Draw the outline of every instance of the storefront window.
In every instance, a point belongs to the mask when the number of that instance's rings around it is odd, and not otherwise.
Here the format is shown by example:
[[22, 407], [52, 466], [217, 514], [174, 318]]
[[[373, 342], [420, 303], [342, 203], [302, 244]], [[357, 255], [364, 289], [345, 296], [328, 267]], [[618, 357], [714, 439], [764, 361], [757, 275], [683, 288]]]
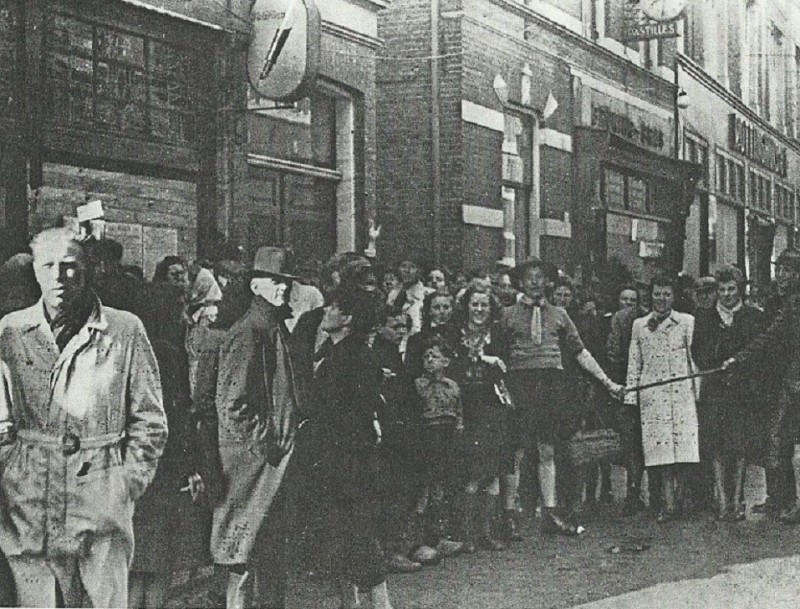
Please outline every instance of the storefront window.
[[159, 40], [56, 13], [50, 21], [46, 58], [50, 85], [48, 109], [53, 120], [67, 127], [81, 126], [146, 137], [159, 141], [176, 144], [190, 144], [193, 139], [195, 107], [192, 82], [194, 59], [189, 51]]
[[622, 209], [641, 214], [649, 214], [653, 212], [652, 206], [653, 194], [650, 183], [642, 177], [611, 168], [606, 168], [604, 172], [603, 187], [603, 196], [607, 207]]
[[249, 116], [250, 152], [272, 156], [333, 169], [336, 165], [336, 97], [319, 90], [312, 95], [292, 104], [274, 102], [260, 97], [250, 86], [248, 104], [252, 111]]

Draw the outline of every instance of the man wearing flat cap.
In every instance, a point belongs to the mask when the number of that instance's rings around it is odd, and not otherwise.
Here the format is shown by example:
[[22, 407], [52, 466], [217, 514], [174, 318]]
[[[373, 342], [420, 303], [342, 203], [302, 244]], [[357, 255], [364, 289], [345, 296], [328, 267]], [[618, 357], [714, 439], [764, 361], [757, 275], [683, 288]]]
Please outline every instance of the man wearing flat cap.
[[250, 308], [228, 331], [220, 346], [216, 400], [219, 422], [219, 443], [225, 489], [223, 498], [214, 510], [211, 549], [215, 563], [228, 566], [227, 609], [250, 607], [276, 609], [285, 607], [286, 577], [287, 499], [286, 470], [292, 457], [297, 415], [297, 397], [293, 367], [288, 346], [288, 334], [284, 321], [291, 314], [286, 304], [294, 277], [286, 272], [287, 251], [276, 247], [263, 247], [258, 250], [249, 279], [249, 286], [253, 296]]

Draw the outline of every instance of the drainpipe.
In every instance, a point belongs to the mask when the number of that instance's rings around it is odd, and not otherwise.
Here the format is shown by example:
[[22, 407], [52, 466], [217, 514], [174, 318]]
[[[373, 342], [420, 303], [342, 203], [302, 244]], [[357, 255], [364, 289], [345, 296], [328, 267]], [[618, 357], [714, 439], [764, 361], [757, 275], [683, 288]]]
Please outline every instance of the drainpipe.
[[432, 181], [431, 185], [432, 193], [433, 231], [433, 245], [434, 263], [437, 267], [441, 265], [442, 250], [441, 174], [440, 111], [439, 52], [439, 27], [440, 19], [439, 0], [430, 0], [431, 25], [431, 115], [430, 130], [432, 143], [431, 147], [432, 167]]

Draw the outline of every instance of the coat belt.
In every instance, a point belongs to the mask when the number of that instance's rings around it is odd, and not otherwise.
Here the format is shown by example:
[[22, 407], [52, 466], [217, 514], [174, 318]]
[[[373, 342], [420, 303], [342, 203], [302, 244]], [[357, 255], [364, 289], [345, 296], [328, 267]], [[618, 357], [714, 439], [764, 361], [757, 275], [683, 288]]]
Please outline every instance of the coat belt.
[[66, 456], [72, 455], [83, 449], [93, 449], [118, 444], [126, 435], [124, 431], [83, 438], [69, 432], [61, 436], [50, 435], [36, 430], [23, 429], [17, 431], [17, 439], [25, 443], [49, 449], [58, 449]]

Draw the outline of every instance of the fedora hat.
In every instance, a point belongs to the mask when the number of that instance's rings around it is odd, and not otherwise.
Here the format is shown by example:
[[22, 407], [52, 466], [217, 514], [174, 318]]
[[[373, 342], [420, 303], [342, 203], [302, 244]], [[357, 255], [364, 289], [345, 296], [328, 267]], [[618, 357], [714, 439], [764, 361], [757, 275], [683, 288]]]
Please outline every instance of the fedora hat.
[[299, 277], [288, 272], [292, 268], [293, 256], [292, 251], [286, 248], [274, 246], [262, 246], [257, 251], [254, 259], [253, 266], [249, 273], [250, 278], [263, 277], [272, 277], [291, 280], [299, 280]]

